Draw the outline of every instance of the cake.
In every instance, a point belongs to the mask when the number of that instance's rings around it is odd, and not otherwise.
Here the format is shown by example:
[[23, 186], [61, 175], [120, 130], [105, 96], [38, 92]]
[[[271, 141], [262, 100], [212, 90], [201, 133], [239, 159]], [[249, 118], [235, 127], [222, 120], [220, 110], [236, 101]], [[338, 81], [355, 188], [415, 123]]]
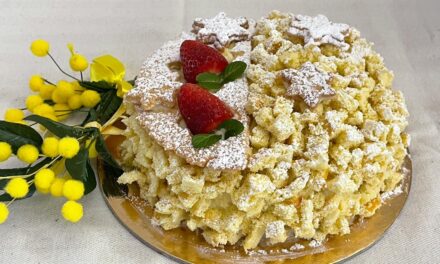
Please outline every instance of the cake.
[[[122, 184], [138, 184], [140, 196], [154, 208], [153, 222], [166, 230], [184, 226], [193, 231], [198, 230], [207, 242], [216, 248], [228, 244], [243, 246], [245, 251], [255, 248], [262, 241], [272, 244], [284, 242], [288, 237], [322, 242], [330, 235], [342, 235], [350, 233], [350, 225], [358, 219], [372, 216], [383, 203], [387, 193], [398, 188], [403, 176], [401, 169], [411, 139], [404, 131], [408, 124], [408, 113], [402, 93], [392, 88], [393, 73], [385, 67], [382, 57], [372, 49], [372, 44], [360, 36], [359, 31], [349, 25], [331, 22], [323, 14], [314, 17], [273, 11], [257, 22], [243, 17], [231, 18], [222, 13], [212, 18], [194, 20], [191, 32], [182, 33], [178, 38], [164, 44], [144, 62], [133, 89], [123, 98], [127, 109], [125, 140], [121, 146], [121, 161], [125, 172], [117, 181]], [[221, 88], [210, 92], [232, 111], [234, 119], [242, 125], [244, 131], [231, 137], [223, 137], [208, 147], [195, 147], [193, 130], [187, 126], [189, 121], [182, 113], [180, 95], [187, 84], [181, 48], [184, 44], [195, 41], [216, 50], [230, 63], [241, 62], [246, 64], [244, 76], [225, 83]]]

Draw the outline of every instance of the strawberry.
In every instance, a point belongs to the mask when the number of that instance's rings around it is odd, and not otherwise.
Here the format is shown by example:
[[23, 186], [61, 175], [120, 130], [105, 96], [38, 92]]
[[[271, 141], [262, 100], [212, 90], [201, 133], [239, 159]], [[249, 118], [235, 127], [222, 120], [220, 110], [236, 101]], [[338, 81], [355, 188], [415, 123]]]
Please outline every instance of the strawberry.
[[183, 68], [183, 73], [185, 78], [187, 82], [196, 83], [196, 78], [198, 74], [205, 72], [217, 73], [221, 73], [225, 69], [229, 62], [224, 58], [222, 54], [215, 49], [202, 43], [198, 41], [192, 40], [184, 40], [180, 47], [180, 56]]
[[217, 97], [206, 90], [195, 84], [185, 83], [187, 84], [182, 85], [178, 92], [177, 99], [180, 112], [187, 126], [193, 134], [209, 133], [216, 129], [223, 121], [233, 118], [233, 112]]

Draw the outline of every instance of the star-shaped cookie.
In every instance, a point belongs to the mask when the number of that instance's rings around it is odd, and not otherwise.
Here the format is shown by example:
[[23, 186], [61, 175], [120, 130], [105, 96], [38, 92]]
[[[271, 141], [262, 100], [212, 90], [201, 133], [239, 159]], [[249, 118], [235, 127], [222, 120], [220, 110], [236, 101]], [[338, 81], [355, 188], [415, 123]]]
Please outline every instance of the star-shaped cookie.
[[346, 43], [344, 39], [349, 34], [350, 30], [350, 25], [340, 23], [336, 23], [329, 21], [327, 17], [323, 15], [320, 15], [313, 17], [301, 15], [297, 15], [292, 18], [291, 25], [287, 32], [291, 35], [301, 37], [304, 39], [305, 46], [313, 44], [319, 46], [322, 44], [331, 44], [341, 48], [344, 51], [349, 49], [349, 44]]
[[291, 69], [286, 69], [280, 72], [282, 78], [287, 89], [286, 95], [295, 98], [301, 97], [305, 103], [310, 107], [315, 107], [319, 102], [322, 98], [331, 96], [335, 95], [335, 91], [329, 86], [327, 82], [330, 78], [329, 74], [318, 69], [314, 64], [310, 62], [305, 62], [299, 70]]
[[206, 44], [214, 44], [215, 47], [220, 49], [226, 46], [231, 43], [241, 41], [249, 40], [251, 35], [250, 28], [250, 24], [248, 20], [244, 17], [234, 18], [227, 17], [224, 12], [220, 12], [219, 14], [212, 18], [206, 19], [197, 18], [193, 23], [193, 28], [192, 32], [196, 34], [196, 38], [202, 41]]

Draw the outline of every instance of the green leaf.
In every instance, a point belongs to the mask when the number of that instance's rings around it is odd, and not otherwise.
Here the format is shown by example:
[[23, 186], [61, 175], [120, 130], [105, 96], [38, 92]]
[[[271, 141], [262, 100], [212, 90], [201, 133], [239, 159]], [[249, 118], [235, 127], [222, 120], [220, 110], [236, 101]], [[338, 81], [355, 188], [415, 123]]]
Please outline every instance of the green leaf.
[[40, 169], [45, 165], [51, 162], [52, 160], [52, 158], [45, 158], [35, 165], [30, 167], [20, 168], [0, 169], [0, 181], [2, 177], [12, 176], [16, 176], [30, 174], [35, 172]]
[[122, 98], [118, 97], [117, 94], [117, 90], [113, 89], [111, 90], [106, 92], [102, 94], [101, 95], [101, 101], [99, 104], [96, 109], [97, 117], [97, 121], [101, 124], [105, 124], [113, 115], [118, 109], [122, 103]]
[[105, 81], [94, 82], [88, 81], [81, 81], [79, 82], [80, 86], [84, 87], [84, 88], [96, 91], [100, 93], [106, 92], [110, 89], [115, 89], [115, 85], [107, 82]]
[[228, 65], [225, 69], [222, 75], [223, 75], [223, 83], [227, 83], [235, 80], [241, 77], [246, 69], [247, 66], [245, 62], [239, 61], [235, 61], [228, 64]]
[[85, 195], [86, 195], [93, 191], [96, 187], [97, 183], [94, 170], [93, 169], [90, 163], [90, 159], [89, 161], [88, 159], [86, 168], [87, 170], [87, 180], [85, 183]]
[[85, 189], [85, 194], [88, 194], [96, 188], [96, 180], [95, 175], [93, 169], [90, 164], [88, 157], [88, 150], [83, 148], [79, 151], [77, 155], [70, 159], [66, 159], [65, 164], [67, 170], [71, 176], [75, 179], [83, 182]]
[[244, 129], [244, 128], [243, 124], [239, 121], [235, 119], [230, 119], [225, 121], [217, 128], [221, 129], [225, 129], [225, 131], [224, 138], [226, 139], [239, 135]]
[[63, 124], [41, 116], [35, 115], [31, 115], [27, 117], [26, 116], [25, 120], [33, 121], [40, 124], [46, 128], [55, 135], [61, 138], [62, 137], [69, 136], [78, 138], [90, 132], [96, 130], [93, 128], [85, 128], [70, 126]]
[[99, 134], [96, 139], [96, 143], [95, 146], [98, 153], [101, 159], [106, 163], [111, 166], [115, 168], [120, 168], [120, 167], [116, 161], [114, 159], [110, 153], [105, 143], [104, 139], [101, 134]]
[[85, 119], [84, 120], [81, 124], [83, 126], [90, 122], [97, 121], [97, 114], [95, 108], [91, 108], [88, 113]]
[[206, 72], [197, 75], [196, 79], [199, 85], [208, 90], [214, 92], [218, 91], [222, 86], [223, 84], [223, 80], [221, 76], [213, 73]]
[[113, 167], [104, 162], [98, 161], [98, 165], [100, 170], [101, 170], [105, 173], [103, 173], [104, 178], [102, 181], [102, 189], [106, 197], [118, 197], [127, 195], [128, 191], [128, 189], [126, 185], [122, 185], [117, 182], [117, 179], [122, 175], [123, 171], [123, 170], [116, 168]]
[[6, 142], [10, 144], [15, 154], [20, 146], [27, 144], [31, 144], [37, 147], [40, 147], [43, 141], [39, 133], [31, 127], [21, 124], [13, 123], [5, 121], [0, 121], [0, 141]]
[[199, 135], [194, 135], [192, 138], [192, 144], [194, 148], [203, 148], [211, 146], [218, 142], [222, 138], [221, 135], [213, 134], [197, 134]]
[[70, 159], [66, 159], [65, 164], [65, 166], [70, 175], [75, 179], [85, 182], [87, 178], [87, 170], [86, 166], [88, 158], [88, 150], [83, 148], [81, 148], [77, 155]]

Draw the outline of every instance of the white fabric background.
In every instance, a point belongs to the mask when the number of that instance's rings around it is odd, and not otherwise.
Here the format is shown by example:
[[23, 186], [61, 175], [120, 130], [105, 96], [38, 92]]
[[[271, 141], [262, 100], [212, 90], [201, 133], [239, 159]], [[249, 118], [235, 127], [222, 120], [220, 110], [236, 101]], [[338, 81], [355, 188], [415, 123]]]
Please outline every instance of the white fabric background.
[[[74, 42], [76, 48], [90, 58], [107, 52], [126, 62], [128, 77], [135, 76], [144, 58], [165, 41], [170, 39], [183, 30], [188, 30], [194, 17], [211, 16], [222, 10], [233, 16], [243, 15], [258, 18], [273, 9], [296, 13], [314, 15], [320, 13], [326, 14], [333, 21], [348, 23], [358, 28], [367, 39], [376, 43], [376, 49], [385, 57], [387, 66], [396, 73], [395, 87], [404, 91], [411, 115], [409, 130], [413, 137], [411, 149], [414, 167], [413, 184], [409, 199], [401, 215], [383, 239], [372, 248], [349, 261], [349, 263], [440, 263], [440, 182], [438, 173], [440, 157], [440, 26], [440, 1], [386, 1], [382, 0], [358, 1], [339, 0], [335, 1], [253, 1], [249, 0], [193, 1], [166, 0], [154, 1], [79, 0], [59, 1], [42, 0], [36, 1], [0, 0], [0, 113], [8, 107], [22, 106], [27, 92], [28, 76], [39, 72], [53, 81], [63, 77], [48, 60], [33, 57], [27, 48], [33, 39], [44, 38], [51, 42], [51, 53], [67, 68], [68, 51], [65, 46], [67, 42]], [[117, 222], [104, 203], [98, 190], [81, 201], [85, 207], [85, 216], [77, 226], [61, 220], [59, 210], [63, 201], [39, 195], [29, 200], [14, 203], [9, 221], [0, 227], [0, 263], [174, 263], [141, 244]]]

